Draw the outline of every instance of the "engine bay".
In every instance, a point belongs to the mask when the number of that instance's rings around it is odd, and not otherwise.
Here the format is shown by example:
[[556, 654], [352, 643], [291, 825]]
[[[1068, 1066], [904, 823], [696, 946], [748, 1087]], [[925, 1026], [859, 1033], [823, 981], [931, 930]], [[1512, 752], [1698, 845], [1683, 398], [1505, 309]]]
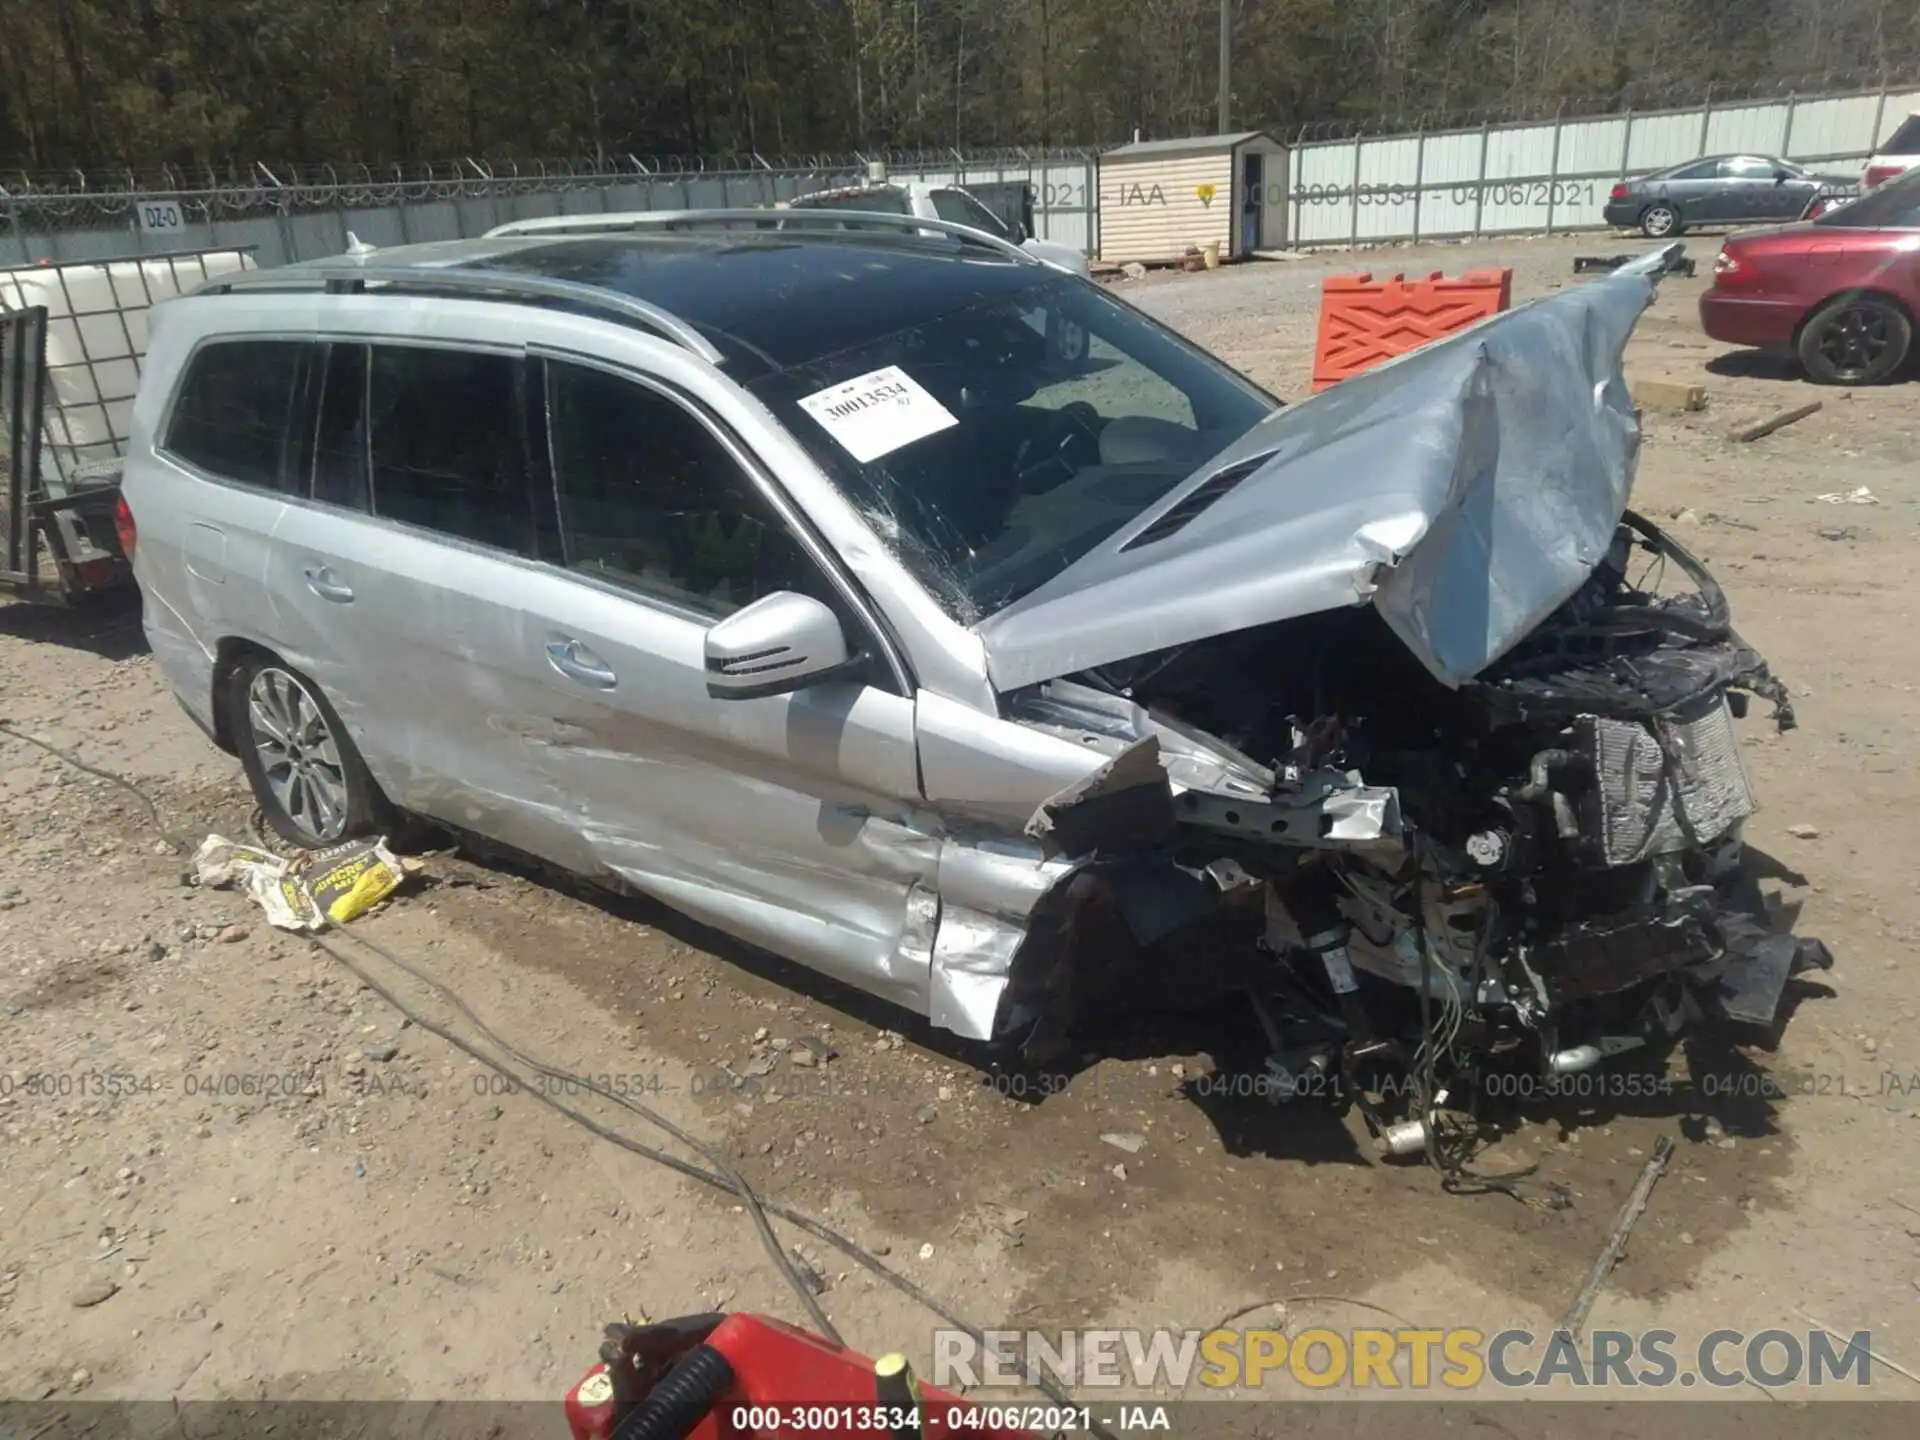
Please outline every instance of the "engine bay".
[[[1660, 1048], [1690, 1026], [1770, 1027], [1789, 975], [1831, 962], [1820, 942], [1776, 934], [1741, 856], [1741, 826], [1755, 808], [1733, 727], [1759, 701], [1782, 731], [1795, 724], [1786, 689], [1731, 627], [1723, 594], [1701, 563], [1660, 528], [1628, 511], [1604, 560], [1575, 595], [1491, 667], [1456, 689], [1437, 682], [1372, 609], [1357, 606], [1222, 635], [1036, 687], [1015, 698], [1015, 715], [1068, 734], [1119, 702], [1146, 716], [1167, 802], [1161, 818], [1147, 782], [1061, 797], [1048, 813], [1062, 840], [1092, 857], [1061, 899], [1060, 932], [1075, 938], [1045, 966], [1016, 967], [1011, 998], [1030, 1048], [1046, 1049], [1108, 982], [1151, 989], [1158, 1004], [1244, 992], [1270, 1043], [1264, 1086], [1275, 1101], [1336, 1093], [1356, 1103], [1387, 1153], [1439, 1155], [1446, 1108], [1462, 1103], [1500, 1066], [1567, 1076], [1632, 1050]], [[1212, 776], [1192, 760], [1211, 741], [1220, 763]]]

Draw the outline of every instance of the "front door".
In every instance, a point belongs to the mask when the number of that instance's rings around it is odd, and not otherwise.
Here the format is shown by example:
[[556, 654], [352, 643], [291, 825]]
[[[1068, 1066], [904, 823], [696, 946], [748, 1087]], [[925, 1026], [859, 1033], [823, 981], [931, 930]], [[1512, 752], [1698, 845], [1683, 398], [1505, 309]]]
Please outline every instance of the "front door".
[[839, 612], [851, 648], [880, 652], [835, 579], [776, 509], [742, 449], [685, 401], [637, 380], [575, 362], [547, 361], [549, 444], [565, 567], [529, 609], [556, 728], [547, 753], [556, 804], [567, 807], [599, 863], [639, 888], [708, 923], [916, 1009], [926, 1008], [939, 843], [921, 815], [912, 700], [882, 662], [853, 678], [759, 700], [717, 699], [706, 688], [703, 640], [712, 622], [776, 590], [811, 594]]
[[1778, 182], [1778, 173], [1772, 162], [1761, 157], [1737, 156], [1720, 162], [1720, 185], [1715, 198], [1714, 220], [1735, 224], [1749, 223], [1778, 217], [1783, 186]]

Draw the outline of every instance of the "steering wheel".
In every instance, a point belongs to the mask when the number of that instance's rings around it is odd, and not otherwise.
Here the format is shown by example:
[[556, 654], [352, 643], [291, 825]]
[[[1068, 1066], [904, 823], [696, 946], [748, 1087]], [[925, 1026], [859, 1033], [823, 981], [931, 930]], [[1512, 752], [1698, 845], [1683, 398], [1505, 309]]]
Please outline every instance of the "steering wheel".
[[1044, 427], [1021, 441], [1013, 458], [1017, 492], [1024, 494], [1041, 493], [1086, 468], [1100, 463], [1099, 431], [1103, 422], [1097, 411], [1086, 401], [1073, 401], [1059, 409]]

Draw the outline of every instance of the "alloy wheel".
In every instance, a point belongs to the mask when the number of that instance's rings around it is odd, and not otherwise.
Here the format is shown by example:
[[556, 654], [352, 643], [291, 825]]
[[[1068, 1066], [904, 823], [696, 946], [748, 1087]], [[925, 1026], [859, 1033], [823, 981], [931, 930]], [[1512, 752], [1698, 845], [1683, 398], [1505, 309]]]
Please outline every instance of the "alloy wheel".
[[345, 829], [349, 807], [348, 787], [337, 742], [316, 699], [296, 676], [270, 665], [256, 672], [248, 691], [248, 720], [253, 744], [269, 789], [287, 817], [304, 834], [319, 844], [339, 839]]
[[1857, 377], [1868, 373], [1887, 351], [1892, 339], [1887, 315], [1875, 307], [1855, 306], [1843, 310], [1832, 318], [1823, 329], [1818, 340], [1818, 350], [1842, 379]]

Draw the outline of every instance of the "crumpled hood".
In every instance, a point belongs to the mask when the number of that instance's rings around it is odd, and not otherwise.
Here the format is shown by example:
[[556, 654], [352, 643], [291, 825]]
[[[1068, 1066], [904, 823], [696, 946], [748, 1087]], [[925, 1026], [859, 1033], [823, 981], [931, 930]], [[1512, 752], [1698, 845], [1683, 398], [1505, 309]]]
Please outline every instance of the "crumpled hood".
[[[1650, 253], [1606, 277], [1533, 301], [1274, 413], [1129, 525], [1039, 588], [976, 626], [995, 688], [1005, 691], [1203, 638], [1359, 603], [1370, 603], [1438, 680], [1454, 687], [1494, 662], [1575, 592], [1607, 552], [1631, 490], [1639, 433], [1622, 368], [1624, 347], [1675, 244]], [[1264, 455], [1268, 458], [1171, 533], [1129, 549], [1127, 545], [1224, 470]]]

